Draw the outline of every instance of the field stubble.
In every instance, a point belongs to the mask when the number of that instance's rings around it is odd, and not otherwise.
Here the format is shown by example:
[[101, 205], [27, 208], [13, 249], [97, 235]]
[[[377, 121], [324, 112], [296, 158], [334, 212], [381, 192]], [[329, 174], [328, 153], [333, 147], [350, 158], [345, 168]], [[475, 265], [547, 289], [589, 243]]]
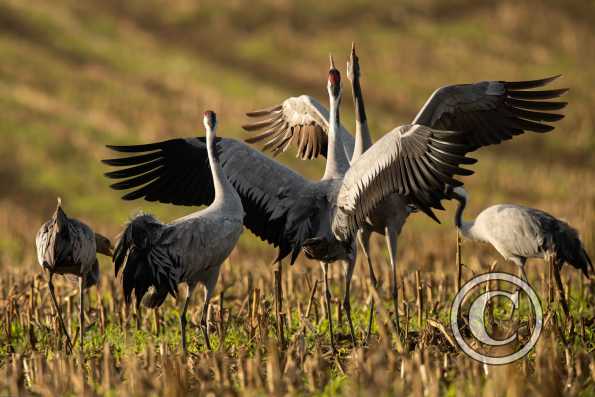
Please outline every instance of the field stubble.
[[[340, 347], [338, 357], [330, 353], [319, 267], [300, 263], [292, 268], [285, 267], [282, 279], [284, 289], [283, 338], [279, 334], [275, 318], [272, 269], [260, 258], [237, 252], [225, 264], [220, 278], [219, 293], [212, 301], [210, 325], [214, 352], [206, 351], [198, 324], [201, 294], [197, 293], [189, 312], [189, 356], [181, 355], [177, 309], [173, 298], [156, 313], [145, 309], [141, 311], [141, 327], [137, 330], [135, 309], [124, 304], [119, 283], [108, 270], [103, 273], [99, 290], [94, 288], [88, 291], [87, 328], [84, 356], [77, 349], [69, 356], [51, 305], [44, 276], [29, 267], [7, 272], [0, 282], [0, 315], [3, 325], [0, 336], [2, 342], [0, 388], [4, 394], [79, 395], [142, 395], [153, 394], [184, 395], [190, 392], [218, 395], [306, 394], [321, 395], [355, 394], [466, 395], [588, 395], [595, 392], [595, 325], [593, 311], [593, 284], [571, 269], [564, 271], [564, 284], [570, 292], [574, 331], [555, 301], [549, 305], [547, 272], [540, 261], [528, 265], [530, 282], [540, 296], [545, 313], [544, 331], [534, 351], [516, 363], [500, 367], [486, 366], [467, 357], [454, 343], [448, 324], [448, 315], [455, 290], [456, 267], [416, 248], [404, 251], [400, 272], [400, 314], [405, 333], [402, 344], [394, 334], [388, 284], [381, 285], [378, 296], [371, 291], [363, 263], [359, 263], [352, 295], [354, 319], [359, 346], [352, 349], [347, 325], [341, 309], [341, 268], [335, 265], [332, 276], [335, 330]], [[67, 326], [76, 343], [79, 334], [76, 316], [78, 301], [75, 284], [64, 278], [57, 289]], [[470, 264], [464, 268], [464, 279], [491, 269], [514, 271], [513, 266], [502, 262], [482, 263], [490, 255], [466, 255]], [[510, 309], [504, 302], [498, 302], [489, 310], [493, 331], [507, 332], [510, 324], [501, 320]], [[367, 305], [372, 295], [384, 301], [376, 311], [376, 322], [367, 346], [362, 345], [367, 322]], [[388, 262], [378, 253], [373, 259], [382, 280], [388, 280]], [[527, 307], [517, 321], [527, 323]], [[466, 244], [464, 250], [482, 251]], [[519, 343], [526, 337], [519, 331]]]

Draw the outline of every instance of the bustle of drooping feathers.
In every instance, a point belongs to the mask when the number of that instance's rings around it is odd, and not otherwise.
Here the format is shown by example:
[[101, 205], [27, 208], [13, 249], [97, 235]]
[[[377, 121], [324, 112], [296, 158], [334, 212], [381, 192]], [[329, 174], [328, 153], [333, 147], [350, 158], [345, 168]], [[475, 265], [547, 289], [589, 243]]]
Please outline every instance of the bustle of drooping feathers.
[[553, 238], [553, 250], [556, 255], [557, 266], [562, 266], [565, 262], [582, 271], [587, 278], [589, 278], [589, 268], [593, 273], [595, 270], [591, 260], [584, 248], [577, 231], [564, 221], [551, 217], [553, 220], [546, 219], [547, 227], [551, 230]]
[[115, 249], [114, 260], [116, 277], [122, 267], [124, 267], [122, 277], [123, 289], [126, 303], [130, 305], [133, 291], [134, 292], [137, 308], [151, 286], [155, 289], [144, 301], [144, 304], [149, 307], [157, 307], [161, 305], [169, 292], [173, 297], [177, 296], [178, 270], [173, 258], [171, 258], [166, 249], [160, 247], [157, 243], [165, 226], [150, 214], [141, 214], [134, 217], [127, 225]]

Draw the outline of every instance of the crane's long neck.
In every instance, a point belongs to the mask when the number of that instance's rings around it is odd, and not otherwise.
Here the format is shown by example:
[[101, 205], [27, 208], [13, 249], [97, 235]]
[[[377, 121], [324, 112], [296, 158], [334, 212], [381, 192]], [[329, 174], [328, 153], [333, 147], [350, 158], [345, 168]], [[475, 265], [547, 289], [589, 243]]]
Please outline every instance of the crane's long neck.
[[349, 167], [349, 163], [339, 132], [340, 121], [339, 110], [340, 100], [332, 95], [330, 95], [329, 131], [328, 151], [326, 165], [323, 180], [338, 178], [344, 176]]
[[467, 197], [458, 195], [456, 197], [458, 204], [455, 215], [455, 224], [458, 229], [465, 238], [472, 238], [472, 229], [474, 222], [472, 221], [466, 223], [463, 219], [463, 213], [466, 207], [467, 203]]
[[364, 104], [363, 96], [358, 76], [354, 76], [352, 83], [352, 87], [354, 102], [356, 119], [355, 140], [353, 154], [351, 159], [351, 163], [355, 162], [368, 148], [372, 146], [372, 139], [368, 127]]
[[226, 178], [221, 167], [216, 149], [215, 134], [214, 130], [209, 126], [207, 126], [207, 138], [206, 136], [208, 158], [213, 181], [214, 193], [214, 197], [213, 204], [221, 202], [224, 202], [227, 194], [226, 190], [229, 183]]

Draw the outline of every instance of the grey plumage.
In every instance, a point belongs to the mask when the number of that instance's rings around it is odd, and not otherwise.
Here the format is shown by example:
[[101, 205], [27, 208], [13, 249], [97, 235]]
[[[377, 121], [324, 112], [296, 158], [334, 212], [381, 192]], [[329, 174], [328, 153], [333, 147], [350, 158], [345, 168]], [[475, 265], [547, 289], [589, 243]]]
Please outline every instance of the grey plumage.
[[512, 261], [520, 267], [524, 266], [527, 258], [544, 258], [554, 255], [558, 268], [567, 263], [582, 271], [585, 276], [589, 277], [589, 269], [593, 269], [592, 263], [579, 238], [577, 231], [567, 223], [541, 210], [513, 204], [500, 204], [491, 206], [480, 212], [474, 220], [465, 222], [462, 218], [465, 207], [468, 200], [468, 194], [461, 188], [454, 188], [452, 196], [460, 202], [456, 213], [455, 222], [463, 237], [471, 240], [489, 243], [507, 260]]
[[[211, 204], [205, 209], [193, 213], [168, 224], [162, 223], [152, 216], [145, 214], [138, 215], [127, 225], [115, 250], [114, 260], [116, 275], [123, 268], [123, 288], [126, 302], [130, 304], [133, 291], [138, 309], [141, 302], [154, 309], [163, 303], [168, 294], [177, 296], [178, 284], [185, 282], [188, 286], [188, 294], [180, 318], [182, 342], [182, 349], [186, 352], [185, 328], [186, 324], [186, 311], [195, 288], [199, 282], [205, 286], [205, 296], [201, 323], [207, 347], [211, 349], [208, 334], [208, 306], [218, 279], [220, 268], [235, 246], [243, 230], [244, 211], [240, 197], [223, 173], [215, 150], [214, 113], [205, 111], [205, 126], [207, 130], [206, 146], [208, 154], [209, 169], [212, 173], [213, 198]], [[143, 299], [147, 292], [152, 286], [152, 292]]]
[[61, 200], [59, 197], [57, 207], [51, 219], [43, 224], [36, 235], [36, 246], [39, 265], [49, 273], [48, 285], [50, 290], [53, 303], [58, 313], [62, 330], [65, 334], [70, 348], [72, 347], [71, 341], [63, 321], [54, 293], [53, 274], [73, 275], [79, 278], [80, 300], [80, 321], [81, 335], [80, 342], [82, 351], [84, 337], [83, 314], [83, 290], [97, 284], [99, 280], [99, 266], [96, 253], [101, 253], [111, 257], [111, 244], [109, 239], [95, 232], [86, 224], [73, 218], [68, 217], [62, 208]]

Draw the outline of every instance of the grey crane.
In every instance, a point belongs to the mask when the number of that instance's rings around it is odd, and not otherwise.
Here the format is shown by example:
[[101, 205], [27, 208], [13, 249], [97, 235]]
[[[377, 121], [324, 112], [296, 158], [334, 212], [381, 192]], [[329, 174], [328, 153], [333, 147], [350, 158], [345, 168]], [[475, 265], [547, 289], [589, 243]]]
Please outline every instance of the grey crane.
[[[181, 342], [183, 351], [187, 353], [186, 336], [186, 314], [195, 288], [199, 282], [205, 287], [205, 291], [201, 322], [201, 326], [207, 348], [211, 349], [208, 326], [209, 318], [209, 303], [215, 288], [221, 266], [236, 245], [243, 230], [244, 211], [240, 197], [226, 177], [221, 165], [215, 145], [216, 113], [207, 110], [204, 114], [204, 123], [206, 130], [206, 138], [207, 166], [203, 155], [188, 163], [187, 168], [197, 164], [206, 168], [212, 175], [210, 183], [213, 199], [208, 207], [176, 220], [169, 224], [163, 224], [151, 215], [141, 214], [135, 217], [126, 227], [115, 249], [114, 260], [116, 275], [123, 266], [123, 287], [126, 303], [130, 303], [134, 291], [137, 309], [141, 303], [150, 308], [158, 308], [169, 294], [176, 297], [179, 283], [187, 283], [188, 290], [180, 317]], [[151, 286], [153, 290], [142, 300]]]
[[[325, 277], [326, 303], [330, 308], [330, 294], [327, 274], [329, 262], [340, 261], [344, 262], [347, 287], [353, 270], [355, 234], [378, 203], [392, 193], [399, 193], [404, 200], [437, 221], [432, 209], [443, 209], [440, 202], [445, 198], [446, 185], [461, 186], [455, 177], [469, 173], [459, 165], [473, 164], [475, 160], [465, 156], [469, 151], [481, 146], [483, 142], [496, 143], [522, 133], [528, 126], [552, 129], [548, 126], [502, 115], [502, 106], [476, 117], [483, 123], [488, 123], [492, 128], [461, 131], [438, 130], [427, 126], [416, 124], [397, 127], [380, 139], [350, 165], [343, 147], [338, 111], [341, 95], [340, 73], [331, 65], [327, 86], [330, 102], [327, 161], [321, 181], [308, 181], [300, 175], [242, 142], [232, 139], [217, 140], [222, 168], [241, 198], [245, 212], [244, 225], [259, 237], [278, 248], [277, 261], [289, 256], [293, 264], [303, 248], [308, 258], [320, 260]], [[215, 193], [210, 182], [205, 141], [199, 138], [178, 138], [155, 143], [126, 146], [107, 146], [113, 150], [130, 156], [103, 160], [106, 164], [123, 168], [106, 173], [107, 177], [121, 180], [110, 186], [117, 190], [134, 189], [123, 196], [125, 200], [143, 199], [179, 205], [198, 205], [209, 203]], [[539, 82], [506, 83], [517, 89], [537, 86]], [[349, 291], [346, 287], [343, 305], [350, 320]], [[331, 311], [327, 310], [332, 347], [335, 351], [332, 329]], [[509, 95], [507, 90], [505, 96], [497, 98], [501, 103]], [[504, 83], [495, 83], [504, 90]]]
[[465, 239], [487, 243], [492, 245], [504, 259], [511, 261], [517, 265], [522, 278], [528, 282], [524, 268], [527, 258], [552, 258], [554, 266], [554, 273], [558, 289], [565, 314], [569, 316], [569, 311], [560, 277], [559, 271], [563, 264], [567, 263], [582, 271], [585, 276], [589, 279], [589, 267], [593, 272], [593, 265], [580, 239], [576, 230], [567, 223], [543, 211], [519, 205], [509, 204], [499, 204], [491, 206], [479, 213], [475, 219], [470, 221], [463, 221], [463, 213], [468, 201], [468, 193], [461, 187], [447, 188], [447, 194], [458, 201], [458, 205], [455, 215], [455, 225]]
[[[539, 110], [558, 110], [565, 106], [566, 102], [541, 102], [534, 99], [550, 99], [565, 94], [566, 89], [543, 91], [527, 91], [523, 89], [539, 87], [548, 84], [559, 76], [526, 82], [506, 82], [496, 81], [446, 86], [439, 89], [430, 97], [413, 122], [433, 128], [468, 131], [475, 146], [482, 146], [500, 142], [526, 130], [540, 132], [550, 131], [553, 127], [539, 122], [544, 121], [554, 122], [564, 117], [560, 114], [546, 113]], [[275, 155], [286, 150], [292, 145], [297, 146], [297, 158], [312, 159], [327, 153], [328, 111], [314, 98], [303, 95], [286, 99], [282, 104], [271, 108], [247, 113], [248, 117], [267, 117], [267, 119], [244, 125], [244, 129], [248, 131], [267, 129], [259, 135], [246, 139], [249, 144], [267, 140], [262, 150], [270, 150]], [[404, 224], [414, 209], [400, 194], [391, 194], [378, 204], [358, 231], [357, 237], [367, 261], [372, 285], [377, 284], [369, 252], [369, 242], [372, 232], [385, 235], [392, 272], [391, 288], [397, 332], [400, 332], [398, 309], [397, 264], [397, 247], [398, 237]], [[360, 83], [360, 67], [353, 43], [350, 58], [347, 66], [348, 77], [351, 82], [356, 116], [355, 139], [340, 125], [339, 132], [345, 151], [353, 163], [372, 145]], [[371, 300], [367, 334], [369, 336], [373, 319], [374, 304]]]
[[58, 315], [61, 328], [67, 339], [68, 349], [72, 351], [72, 342], [65, 325], [55, 294], [53, 282], [53, 274], [72, 275], [78, 277], [79, 281], [80, 309], [79, 307], [80, 348], [83, 352], [84, 332], [84, 290], [97, 284], [99, 280], [99, 264], [95, 253], [99, 253], [112, 257], [112, 246], [109, 239], [94, 231], [84, 223], [76, 219], [68, 217], [62, 208], [61, 198], [57, 198], [57, 208], [51, 218], [41, 226], [36, 236], [36, 245], [38, 261], [43, 270], [49, 272], [48, 285], [54, 307]]

